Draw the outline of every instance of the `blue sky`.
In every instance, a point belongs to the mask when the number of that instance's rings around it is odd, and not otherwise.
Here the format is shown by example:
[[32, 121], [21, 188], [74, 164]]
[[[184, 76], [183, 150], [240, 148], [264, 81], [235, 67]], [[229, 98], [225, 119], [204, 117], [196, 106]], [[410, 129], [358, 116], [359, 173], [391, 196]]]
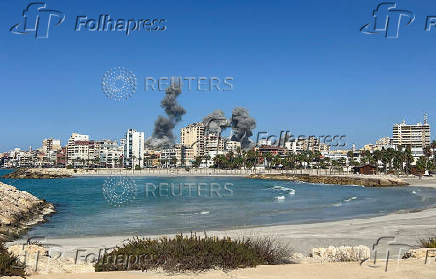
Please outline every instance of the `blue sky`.
[[[436, 96], [435, 91], [436, 57], [435, 53], [436, 31], [425, 32], [426, 16], [436, 15], [436, 1], [397, 1], [398, 8], [412, 10], [417, 18], [410, 26], [401, 26], [399, 39], [386, 39], [383, 34], [367, 35], [358, 32], [363, 25], [371, 22], [372, 11], [381, 1], [364, 0], [316, 1], [146, 1], [70, 1], [64, 0], [46, 1], [48, 8], [62, 11], [66, 16], [65, 23], [51, 28], [48, 39], [35, 39], [32, 34], [19, 35], [8, 32], [11, 26], [23, 21], [22, 12], [29, 2], [20, 0], [0, 2], [0, 34], [1, 118], [0, 151], [6, 151], [14, 147], [39, 147], [43, 138], [51, 137], [60, 138], [64, 143], [73, 131], [88, 134], [95, 139], [119, 139], [128, 128], [143, 130], [148, 137], [151, 133], [156, 116], [163, 113], [159, 105], [162, 94], [144, 91], [143, 78], [147, 76], [234, 76], [234, 89], [230, 92], [184, 92], [178, 100], [188, 111], [177, 128], [198, 120], [219, 107], [230, 117], [233, 106], [245, 106], [257, 121], [257, 130], [278, 134], [282, 130], [290, 130], [293, 134], [318, 135], [347, 135], [347, 142], [361, 145], [392, 134], [392, 124], [404, 120], [415, 123], [422, 120], [424, 112], [429, 112], [431, 126], [436, 127]], [[137, 32], [128, 36], [118, 32], [74, 32], [76, 16], [84, 15], [95, 18], [101, 14], [108, 14], [113, 18], [166, 18], [167, 31], [161, 32]], [[104, 71], [117, 66], [123, 66], [133, 71], [138, 77], [138, 89], [135, 95], [125, 102], [116, 102], [104, 96], [101, 90], [101, 81]]]

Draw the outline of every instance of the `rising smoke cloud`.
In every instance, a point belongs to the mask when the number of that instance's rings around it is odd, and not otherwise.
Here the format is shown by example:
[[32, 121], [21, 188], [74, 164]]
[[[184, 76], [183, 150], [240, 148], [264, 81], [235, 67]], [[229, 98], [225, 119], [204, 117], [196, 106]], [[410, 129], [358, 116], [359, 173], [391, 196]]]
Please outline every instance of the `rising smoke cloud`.
[[219, 110], [215, 110], [215, 111], [211, 113], [203, 119], [203, 123], [205, 127], [205, 133], [208, 134], [212, 133], [217, 135], [221, 135], [221, 132], [227, 128], [230, 127], [230, 122], [225, 116], [223, 111]]
[[156, 119], [152, 137], [148, 138], [145, 144], [146, 146], [154, 149], [163, 148], [168, 148], [174, 146], [175, 142], [175, 138], [173, 132], [173, 130], [178, 122], [181, 121], [182, 116], [187, 112], [177, 101], [177, 97], [182, 93], [180, 83], [172, 82], [171, 81], [171, 85], [167, 88], [165, 92], [165, 96], [161, 102], [161, 106], [164, 110], [167, 116], [167, 117], [162, 116], [158, 116], [157, 121]]
[[207, 116], [203, 119], [203, 123], [205, 127], [205, 134], [213, 133], [219, 136], [226, 129], [230, 127], [232, 128], [231, 140], [241, 142], [241, 149], [248, 149], [253, 147], [254, 143], [249, 139], [253, 134], [252, 130], [256, 128], [256, 123], [255, 119], [251, 118], [249, 114], [247, 109], [240, 107], [235, 107], [232, 112], [232, 117], [229, 121], [221, 110], [216, 110]]
[[232, 112], [231, 124], [232, 128], [232, 135], [231, 140], [241, 142], [241, 149], [247, 149], [251, 148], [254, 144], [249, 138], [254, 135], [252, 131], [256, 127], [256, 123], [255, 119], [250, 117], [248, 110], [242, 107], [235, 107]]

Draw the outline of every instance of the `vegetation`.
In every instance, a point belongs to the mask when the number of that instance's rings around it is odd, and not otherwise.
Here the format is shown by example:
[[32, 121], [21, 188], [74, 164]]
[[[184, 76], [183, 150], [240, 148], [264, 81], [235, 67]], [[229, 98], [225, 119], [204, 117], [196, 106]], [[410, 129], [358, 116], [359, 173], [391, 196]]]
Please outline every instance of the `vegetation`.
[[95, 264], [95, 272], [110, 271], [139, 270], [144, 271], [156, 269], [160, 268], [168, 272], [201, 271], [219, 268], [225, 270], [248, 267], [254, 267], [257, 265], [269, 265], [291, 263], [289, 259], [291, 250], [286, 247], [269, 238], [234, 240], [227, 238], [207, 237], [209, 236], [200, 237], [192, 233], [190, 236], [179, 235], [174, 238], [168, 238], [164, 237], [157, 239], [141, 238], [135, 238], [122, 246], [116, 248], [110, 253], [105, 255], [100, 261]]
[[432, 237], [434, 238], [423, 239], [419, 241], [420, 246], [423, 248], [436, 248], [436, 237]]
[[0, 242], [0, 276], [19, 276], [24, 277], [25, 275], [25, 266], [19, 262], [18, 258], [9, 253], [3, 243]]
[[[367, 150], [360, 153], [349, 151], [346, 158], [343, 157], [337, 160], [330, 160], [330, 158], [324, 157], [319, 151], [303, 151], [296, 154], [288, 151], [274, 152], [260, 152], [253, 150], [244, 151], [238, 150], [236, 153], [230, 152], [225, 155], [222, 154], [215, 156], [213, 167], [220, 169], [239, 169], [244, 168], [249, 169], [261, 164], [270, 169], [290, 169], [313, 168], [339, 168], [347, 166], [356, 166], [360, 164], [370, 164], [380, 166], [379, 170], [384, 173], [389, 173], [396, 174], [403, 173], [410, 174], [414, 168], [422, 173], [426, 170], [430, 170], [435, 169], [436, 163], [435, 158], [431, 159], [436, 149], [436, 140], [430, 146], [424, 149], [424, 156], [419, 159], [416, 164], [412, 166], [414, 159], [410, 147], [404, 148], [400, 146], [396, 150], [392, 148], [378, 150], [371, 152]], [[194, 167], [198, 167], [207, 158], [203, 157], [197, 157], [193, 165]]]

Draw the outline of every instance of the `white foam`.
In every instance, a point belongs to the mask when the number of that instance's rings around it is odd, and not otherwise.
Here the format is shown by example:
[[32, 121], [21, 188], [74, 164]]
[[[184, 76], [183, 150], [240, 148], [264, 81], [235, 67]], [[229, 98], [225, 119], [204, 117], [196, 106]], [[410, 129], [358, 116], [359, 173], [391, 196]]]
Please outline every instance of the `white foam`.
[[275, 199], [280, 200], [285, 200], [286, 199], [285, 196], [278, 196], [276, 197], [275, 198]]

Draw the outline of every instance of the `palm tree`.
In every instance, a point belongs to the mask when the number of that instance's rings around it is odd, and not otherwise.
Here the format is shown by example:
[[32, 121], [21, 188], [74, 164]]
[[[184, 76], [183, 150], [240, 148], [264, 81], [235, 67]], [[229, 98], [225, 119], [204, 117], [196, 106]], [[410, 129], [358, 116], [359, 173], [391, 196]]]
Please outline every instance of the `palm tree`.
[[411, 147], [409, 146], [407, 146], [404, 152], [404, 156], [405, 160], [404, 160], [406, 164], [406, 171], [409, 175], [411, 169], [411, 165], [414, 160], [411, 150]]
[[430, 146], [431, 146], [432, 150], [433, 156], [434, 165], [436, 165], [436, 140], [433, 140]]
[[273, 156], [274, 155], [270, 152], [267, 152], [263, 154], [264, 159], [266, 160], [267, 166], [269, 168], [271, 168], [271, 164]]

